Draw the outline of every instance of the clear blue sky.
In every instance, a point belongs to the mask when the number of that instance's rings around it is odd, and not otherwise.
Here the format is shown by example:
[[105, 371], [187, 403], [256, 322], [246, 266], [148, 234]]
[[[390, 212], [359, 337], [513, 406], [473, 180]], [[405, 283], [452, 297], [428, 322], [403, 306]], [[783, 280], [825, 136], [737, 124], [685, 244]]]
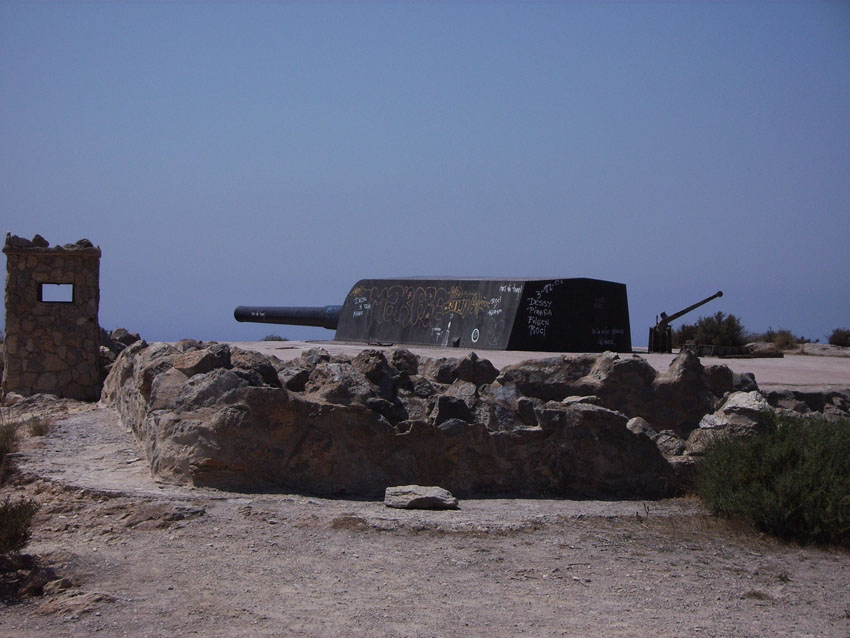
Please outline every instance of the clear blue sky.
[[627, 283], [634, 344], [642, 345], [657, 313], [675, 311], [721, 289], [725, 295], [686, 318], [722, 311], [739, 315], [748, 329], [786, 328], [815, 340], [850, 322], [850, 2], [458, 3], [147, 3], [1, 2], [0, 15], [0, 231], [62, 243], [86, 237], [102, 248], [100, 321], [105, 328], [125, 327], [150, 340], [202, 339], [249, 340], [274, 332], [293, 338], [330, 337], [327, 331], [235, 323], [231, 313], [236, 305], [337, 305], [359, 278], [406, 276], [594, 277]]

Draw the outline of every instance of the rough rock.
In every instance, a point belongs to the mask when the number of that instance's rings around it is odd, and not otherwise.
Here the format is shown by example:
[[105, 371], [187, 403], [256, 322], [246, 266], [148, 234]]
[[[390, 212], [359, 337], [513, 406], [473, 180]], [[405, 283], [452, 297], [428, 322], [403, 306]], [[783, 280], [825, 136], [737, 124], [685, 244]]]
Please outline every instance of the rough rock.
[[211, 350], [194, 350], [180, 354], [173, 360], [173, 367], [188, 377], [198, 374], [204, 374], [209, 372], [216, 368], [226, 367], [220, 359]]
[[753, 342], [745, 345], [744, 348], [752, 357], [759, 358], [780, 358], [784, 357], [782, 350], [772, 343], [768, 342]]
[[372, 383], [359, 371], [348, 364], [333, 360], [317, 364], [311, 373], [304, 390], [307, 394], [313, 395], [316, 399], [330, 403], [345, 405], [357, 404], [364, 405], [368, 399], [378, 395]]
[[722, 396], [727, 393], [735, 390], [735, 383], [734, 374], [728, 366], [724, 365], [713, 365], [704, 367], [704, 379], [707, 386], [712, 393], [717, 396]]
[[182, 339], [175, 344], [175, 348], [180, 352], [187, 352], [192, 350], [199, 349], [203, 347], [202, 343], [196, 340], [192, 339]]
[[296, 360], [285, 363], [277, 369], [278, 383], [280, 386], [295, 392], [303, 392], [309, 379], [313, 368], [305, 366], [301, 360]]
[[[188, 377], [173, 365], [183, 355], [171, 345], [134, 343], [120, 354], [105, 385], [103, 403], [114, 406], [142, 443], [152, 471], [162, 480], [235, 490], [292, 489], [316, 494], [382, 495], [387, 485], [442, 485], [456, 494], [546, 494], [580, 497], [654, 497], [676, 493], [676, 476], [652, 440], [629, 432], [625, 415], [585, 401], [569, 405], [522, 396], [515, 387], [494, 382], [480, 385], [456, 377], [457, 363], [421, 361], [414, 367], [408, 359], [403, 373], [381, 356], [368, 354], [356, 362], [315, 351], [295, 364], [312, 371], [302, 393], [279, 386], [286, 364], [278, 364], [278, 375], [268, 379], [258, 372], [258, 365], [230, 352], [232, 368], [222, 367]], [[386, 380], [408, 378], [407, 390]], [[438, 377], [409, 376], [412, 369]], [[439, 382], [453, 377], [451, 386]]]
[[802, 413], [832, 411], [836, 410], [845, 414], [850, 413], [850, 389], [835, 389], [831, 387], [810, 387], [806, 388], [793, 388], [778, 390], [773, 390], [763, 393], [767, 401], [773, 408], [782, 408]]
[[110, 334], [110, 339], [113, 341], [126, 346], [130, 345], [141, 339], [140, 335], [137, 333], [130, 332], [124, 328], [116, 328]]
[[691, 432], [686, 442], [686, 453], [692, 456], [699, 456], [703, 455], [711, 444], [720, 438], [728, 435], [727, 431], [722, 428], [699, 428]]
[[659, 432], [652, 438], [656, 445], [665, 457], [680, 456], [684, 454], [686, 450], [686, 442], [676, 433], [671, 430], [664, 430]]
[[783, 389], [781, 390], [772, 390], [766, 393], [765, 397], [771, 407], [780, 409], [800, 414], [804, 414], [811, 411], [807, 403], [799, 399], [791, 389]]
[[471, 382], [462, 380], [459, 378], [444, 391], [444, 395], [461, 400], [472, 411], [479, 397], [478, 390], [475, 384]]
[[690, 433], [686, 445], [686, 449], [689, 454], [703, 454], [707, 446], [719, 436], [751, 436], [764, 430], [767, 415], [772, 411], [771, 407], [762, 395], [756, 391], [731, 393], [716, 412], [704, 415], [700, 421], [698, 429]]
[[456, 372], [458, 361], [456, 358], [440, 358], [436, 359], [427, 359], [419, 364], [419, 374], [434, 380], [438, 383], [448, 385], [454, 382], [457, 377]]
[[360, 373], [372, 384], [377, 395], [387, 400], [392, 400], [395, 387], [395, 380], [398, 375], [398, 371], [390, 365], [382, 352], [378, 350], [364, 350], [351, 360], [351, 367]]
[[148, 401], [148, 409], [152, 411], [155, 410], [174, 409], [177, 404], [177, 400], [181, 392], [187, 383], [187, 375], [175, 368], [173, 368], [155, 376], [152, 382], [151, 391]]
[[230, 349], [230, 363], [233, 368], [248, 371], [252, 371], [260, 376], [264, 384], [272, 386], [280, 386], [281, 383], [276, 366], [281, 364], [275, 357], [267, 357], [256, 352], [252, 351], [248, 351], [235, 347]]
[[502, 386], [515, 386], [520, 393], [526, 396], [539, 398], [544, 401], [554, 400], [559, 401], [572, 394], [588, 394], [589, 392], [575, 392], [577, 382], [588, 374], [596, 361], [596, 357], [591, 355], [579, 355], [577, 356], [561, 356], [525, 361], [502, 368], [496, 380]]
[[385, 506], [402, 509], [458, 509], [458, 499], [447, 490], [440, 487], [432, 486], [407, 485], [386, 488], [384, 500]]
[[232, 370], [222, 369], [216, 369], [204, 374], [198, 374], [189, 379], [180, 391], [175, 402], [175, 408], [181, 411], [190, 411], [213, 405], [219, 402], [226, 403], [231, 392], [239, 388], [251, 385], [250, 381], [245, 379]]
[[633, 433], [646, 436], [655, 443], [661, 453], [670, 461], [671, 457], [678, 457], [684, 454], [686, 450], [686, 442], [676, 433], [671, 430], [664, 430], [658, 433], [643, 417], [633, 417], [627, 422], [626, 427]]
[[391, 365], [399, 371], [412, 376], [418, 374], [419, 358], [408, 350], [403, 348], [398, 348], [391, 351], [390, 361]]
[[658, 374], [645, 359], [638, 357], [622, 358], [616, 354], [565, 356], [523, 362], [504, 368], [496, 381], [503, 386], [514, 386], [520, 394], [546, 401], [552, 400], [561, 401], [570, 396], [596, 396], [602, 406], [632, 416], [641, 416], [662, 429], [673, 430], [682, 437], [698, 426], [701, 416], [714, 410], [723, 393], [732, 389], [731, 371], [725, 366], [703, 367], [696, 355], [690, 352], [683, 352], [672, 361], [666, 373]]
[[733, 373], [733, 386], [734, 390], [746, 392], [759, 390], [754, 374], [750, 372], [743, 373]]
[[637, 435], [644, 435], [652, 438], [658, 434], [645, 419], [641, 417], [633, 417], [627, 421], [626, 427], [632, 432]]
[[769, 412], [771, 407], [764, 397], [757, 391], [749, 392], [736, 392], [731, 394], [726, 400], [718, 411], [728, 415], [742, 415], [757, 419], [761, 417], [765, 412]]
[[779, 404], [838, 414], [850, 407], [850, 396], [840, 392], [822, 393], [802, 389], [765, 398], [756, 391], [734, 392], [737, 382], [726, 366], [703, 367], [693, 354], [677, 356], [666, 373], [656, 374], [643, 359], [613, 354], [553, 357], [507, 367], [494, 379], [480, 358], [422, 360], [407, 351], [365, 351], [353, 358], [315, 349], [288, 363], [216, 344], [188, 344], [186, 349], [140, 341], [130, 345], [118, 356], [104, 386], [103, 402], [114, 407], [142, 444], [152, 472], [163, 480], [235, 490], [296, 490], [319, 494], [379, 496], [388, 485], [440, 485], [459, 495], [514, 494], [604, 498], [655, 497], [676, 493], [693, 468], [687, 455], [699, 455], [716, 437], [757, 433], [765, 413]]
[[473, 384], [479, 386], [493, 382], [498, 377], [499, 372], [488, 359], [481, 359], [473, 352], [466, 357], [460, 360], [455, 369], [455, 377], [459, 379]]
[[453, 396], [443, 394], [437, 396], [430, 414], [430, 419], [435, 425], [439, 425], [444, 422], [450, 419], [458, 419], [467, 422], [472, 421], [472, 413], [470, 408], [464, 400]]
[[580, 403], [586, 404], [597, 405], [601, 405], [600, 399], [594, 395], [589, 395], [585, 396], [569, 396], [564, 398], [561, 402], [562, 404], [567, 406]]

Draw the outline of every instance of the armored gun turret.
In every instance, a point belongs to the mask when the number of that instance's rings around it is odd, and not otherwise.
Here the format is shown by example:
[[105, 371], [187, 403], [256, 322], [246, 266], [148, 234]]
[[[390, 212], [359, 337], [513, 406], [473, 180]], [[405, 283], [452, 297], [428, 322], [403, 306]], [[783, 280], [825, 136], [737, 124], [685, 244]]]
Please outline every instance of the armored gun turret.
[[408, 278], [404, 279], [365, 279], [354, 284], [343, 305], [312, 308], [238, 307], [233, 314], [238, 321], [315, 326], [336, 330], [335, 340], [352, 342], [554, 352], [631, 352], [630, 326], [625, 284], [586, 278], [558, 279], [478, 279]]

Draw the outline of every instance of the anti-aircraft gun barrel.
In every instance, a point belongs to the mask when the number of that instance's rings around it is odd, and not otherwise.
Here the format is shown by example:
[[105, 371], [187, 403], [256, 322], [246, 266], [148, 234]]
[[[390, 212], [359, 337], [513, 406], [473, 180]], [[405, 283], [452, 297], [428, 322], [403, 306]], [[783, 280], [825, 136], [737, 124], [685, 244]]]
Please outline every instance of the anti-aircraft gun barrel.
[[669, 316], [662, 312], [661, 315], [662, 319], [657, 323], [656, 328], [669, 324], [680, 317], [703, 305], [716, 298], [724, 296], [722, 291], [718, 291], [718, 292], [692, 305]]
[[329, 305], [322, 307], [278, 307], [238, 306], [234, 311], [234, 317], [237, 321], [319, 327], [331, 330], [336, 330], [342, 308], [340, 305]]
[[671, 323], [678, 318], [711, 301], [716, 298], [723, 296], [723, 291], [718, 292], [669, 316], [664, 312], [661, 313], [661, 319], [657, 321], [656, 325], [650, 328], [648, 350], [650, 352], [672, 353], [672, 332]]

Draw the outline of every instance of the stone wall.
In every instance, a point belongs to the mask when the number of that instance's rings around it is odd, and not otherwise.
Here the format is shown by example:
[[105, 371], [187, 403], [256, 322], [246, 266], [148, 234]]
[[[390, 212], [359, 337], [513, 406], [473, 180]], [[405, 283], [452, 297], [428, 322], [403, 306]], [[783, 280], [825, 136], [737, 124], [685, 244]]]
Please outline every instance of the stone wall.
[[101, 385], [99, 362], [99, 267], [101, 250], [86, 239], [61, 246], [52, 246], [39, 235], [29, 240], [7, 234], [3, 250], [7, 257], [7, 274], [5, 298], [5, 367], [0, 396], [12, 392], [27, 396], [37, 393], [48, 393], [81, 400], [95, 400], [99, 398]]

